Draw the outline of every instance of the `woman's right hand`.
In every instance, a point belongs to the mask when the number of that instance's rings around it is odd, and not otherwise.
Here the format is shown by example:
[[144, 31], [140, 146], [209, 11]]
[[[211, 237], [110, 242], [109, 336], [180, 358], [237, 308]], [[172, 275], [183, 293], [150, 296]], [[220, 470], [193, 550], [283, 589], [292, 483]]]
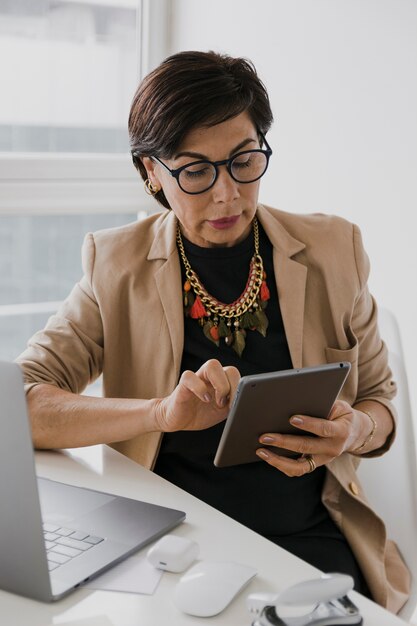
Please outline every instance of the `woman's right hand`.
[[240, 374], [236, 367], [230, 366], [223, 367], [218, 360], [212, 359], [203, 364], [201, 368], [195, 373], [187, 370], [183, 372], [177, 386], [169, 396], [156, 400], [155, 417], [157, 430], [163, 432], [172, 432], [182, 430], [202, 430], [213, 426], [226, 418], [240, 378]]

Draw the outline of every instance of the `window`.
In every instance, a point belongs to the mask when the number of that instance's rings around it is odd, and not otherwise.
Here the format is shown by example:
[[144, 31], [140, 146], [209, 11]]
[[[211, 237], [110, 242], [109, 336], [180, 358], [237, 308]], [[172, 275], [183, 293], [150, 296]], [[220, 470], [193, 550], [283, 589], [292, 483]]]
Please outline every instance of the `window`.
[[63, 0], [10, 0], [0, 2], [0, 55], [2, 59], [13, 59], [12, 63], [3, 63], [2, 76], [2, 101], [0, 111], [0, 151], [25, 152], [87, 152], [124, 153], [128, 145], [126, 122], [131, 98], [137, 82], [138, 64], [136, 50], [137, 0], [90, 2]]
[[167, 41], [162, 38], [159, 45], [148, 35], [155, 21], [162, 36], [167, 19], [168, 4], [162, 0], [0, 0], [0, 56], [13, 61], [2, 65], [2, 97], [0, 101], [0, 358], [10, 360], [18, 355], [34, 331], [40, 329], [81, 275], [80, 250], [85, 232], [116, 226], [136, 220], [139, 215], [154, 210], [156, 206], [145, 193], [130, 158], [127, 125], [130, 104], [140, 76], [166, 56]]
[[128, 213], [105, 214], [10, 216], [0, 216], [0, 359], [13, 360], [24, 348], [29, 337], [37, 330], [43, 327], [49, 316], [55, 312], [61, 300], [67, 296], [74, 284], [82, 275], [80, 256], [80, 250], [85, 233], [103, 228], [117, 226], [134, 220], [137, 215]]

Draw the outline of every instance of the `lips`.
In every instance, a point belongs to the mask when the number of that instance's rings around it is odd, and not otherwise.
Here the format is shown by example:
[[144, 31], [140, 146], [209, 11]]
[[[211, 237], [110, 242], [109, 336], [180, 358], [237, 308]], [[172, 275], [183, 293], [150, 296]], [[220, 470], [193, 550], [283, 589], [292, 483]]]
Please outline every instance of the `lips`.
[[238, 214], [237, 216], [233, 216], [225, 218], [223, 218], [215, 220], [208, 220], [208, 223], [214, 228], [220, 230], [229, 228], [235, 225], [238, 221], [240, 217]]

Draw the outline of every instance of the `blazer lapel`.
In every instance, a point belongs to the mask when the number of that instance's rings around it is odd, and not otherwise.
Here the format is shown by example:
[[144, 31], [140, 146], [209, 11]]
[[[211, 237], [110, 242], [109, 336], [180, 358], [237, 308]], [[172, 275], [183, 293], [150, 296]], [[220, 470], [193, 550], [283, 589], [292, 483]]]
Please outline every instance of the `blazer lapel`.
[[263, 206], [259, 205], [257, 214], [274, 248], [274, 268], [280, 306], [284, 327], [292, 361], [293, 367], [298, 368], [303, 366], [302, 357], [305, 295], [307, 274], [307, 267], [291, 258], [305, 248], [305, 244], [292, 237], [275, 217]]
[[156, 286], [164, 312], [171, 340], [174, 365], [176, 376], [175, 381], [178, 381], [182, 355], [184, 339], [183, 311], [182, 302], [181, 270], [176, 245], [176, 219], [174, 214], [169, 212], [156, 234], [148, 255], [148, 261], [163, 261], [155, 273], [155, 280]]

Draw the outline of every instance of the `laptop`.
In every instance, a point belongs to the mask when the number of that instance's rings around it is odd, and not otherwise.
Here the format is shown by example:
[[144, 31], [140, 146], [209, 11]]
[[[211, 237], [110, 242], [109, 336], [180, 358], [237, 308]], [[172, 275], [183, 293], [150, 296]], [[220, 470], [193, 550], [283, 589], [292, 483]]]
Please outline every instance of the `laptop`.
[[0, 362], [0, 588], [46, 602], [57, 600], [88, 580], [169, 531], [185, 519], [185, 512], [36, 477], [34, 455], [21, 370], [15, 363]]

